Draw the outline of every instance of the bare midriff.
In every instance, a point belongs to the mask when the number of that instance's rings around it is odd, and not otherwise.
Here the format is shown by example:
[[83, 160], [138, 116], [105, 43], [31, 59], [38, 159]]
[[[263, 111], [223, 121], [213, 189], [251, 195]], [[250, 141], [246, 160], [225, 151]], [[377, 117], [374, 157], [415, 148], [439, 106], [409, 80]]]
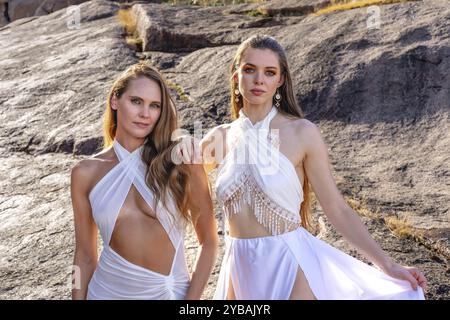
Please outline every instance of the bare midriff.
[[236, 238], [255, 238], [260, 237], [271, 236], [270, 232], [261, 224], [257, 220], [251, 208], [247, 205], [243, 205], [240, 213], [230, 215], [229, 220], [229, 236]]
[[117, 253], [129, 262], [160, 274], [169, 276], [175, 253], [175, 249], [165, 229], [155, 216], [155, 214], [140, 195], [138, 191], [132, 186], [122, 207], [117, 218], [109, 246]]

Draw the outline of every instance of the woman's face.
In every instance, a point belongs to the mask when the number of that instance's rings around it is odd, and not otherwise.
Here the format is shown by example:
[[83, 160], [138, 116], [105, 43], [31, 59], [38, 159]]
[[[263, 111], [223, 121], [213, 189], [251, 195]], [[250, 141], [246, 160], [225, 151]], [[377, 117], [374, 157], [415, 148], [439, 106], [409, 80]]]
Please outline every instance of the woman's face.
[[145, 77], [141, 77], [129, 81], [128, 87], [119, 99], [114, 96], [111, 101], [111, 108], [117, 111], [117, 131], [120, 131], [135, 138], [143, 139], [151, 133], [161, 114], [161, 90], [158, 83]]
[[278, 55], [270, 49], [260, 49], [248, 48], [245, 51], [241, 59], [240, 65], [235, 79], [238, 83], [240, 93], [248, 103], [257, 105], [269, 103], [271, 104], [277, 88], [282, 85], [283, 81], [281, 73]]

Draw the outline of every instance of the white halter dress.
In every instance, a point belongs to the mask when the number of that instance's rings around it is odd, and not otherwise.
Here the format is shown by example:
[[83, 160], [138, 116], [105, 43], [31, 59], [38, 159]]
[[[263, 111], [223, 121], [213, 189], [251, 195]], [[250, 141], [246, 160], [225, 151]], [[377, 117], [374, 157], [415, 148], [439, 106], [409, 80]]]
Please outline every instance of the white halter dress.
[[228, 153], [218, 168], [216, 183], [217, 197], [222, 204], [227, 218], [231, 215], [238, 214], [244, 205], [250, 207], [258, 221], [270, 232], [271, 236], [245, 239], [226, 236], [226, 247], [214, 299], [226, 299], [230, 280], [231, 281], [236, 299], [284, 300], [290, 297], [299, 268], [303, 271], [313, 293], [317, 299], [425, 299], [421, 287], [415, 292], [407, 281], [392, 278], [379, 270], [348, 255], [314, 236], [301, 226], [300, 213], [300, 206], [303, 200], [303, 191], [295, 169], [290, 160], [279, 151], [277, 135], [270, 131], [270, 123], [277, 113], [275, 106], [263, 120], [253, 125], [241, 109], [238, 119], [233, 122], [227, 134]]
[[130, 153], [115, 140], [112, 146], [120, 162], [103, 177], [95, 186], [90, 193], [89, 198], [91, 205], [94, 219], [100, 231], [104, 246], [95, 271], [88, 286], [87, 299], [145, 299], [152, 300], [183, 299], [189, 286], [190, 279], [184, 252], [184, 227], [166, 211], [178, 213], [172, 199], [168, 197], [167, 209], [159, 203], [155, 211], [159, 221], [167, 233], [175, 250], [175, 254], [169, 275], [165, 275], [134, 264], [122, 257], [109, 246], [117, 217], [132, 185], [135, 187], [150, 208], [154, 208], [153, 195], [145, 182], [146, 167], [141, 158], [142, 146]]

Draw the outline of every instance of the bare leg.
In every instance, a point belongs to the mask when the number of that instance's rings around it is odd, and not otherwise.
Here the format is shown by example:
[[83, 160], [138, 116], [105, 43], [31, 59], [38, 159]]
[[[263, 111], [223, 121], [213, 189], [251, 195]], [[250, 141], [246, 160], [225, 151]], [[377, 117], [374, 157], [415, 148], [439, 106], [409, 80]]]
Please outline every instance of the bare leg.
[[297, 273], [297, 274], [291, 294], [289, 298], [289, 300], [317, 300], [317, 299], [314, 295], [310, 287], [307, 279], [300, 267], [299, 266]]
[[227, 295], [227, 300], [236, 300], [236, 295], [235, 297], [234, 289], [231, 278], [231, 274], [229, 277], [229, 281]]

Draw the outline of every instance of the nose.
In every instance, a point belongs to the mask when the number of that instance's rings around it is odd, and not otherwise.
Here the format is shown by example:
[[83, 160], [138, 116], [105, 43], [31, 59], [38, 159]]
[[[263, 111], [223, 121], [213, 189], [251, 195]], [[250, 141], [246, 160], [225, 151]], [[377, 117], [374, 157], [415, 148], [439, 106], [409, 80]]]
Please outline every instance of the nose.
[[255, 83], [257, 85], [262, 85], [263, 83], [263, 74], [260, 72], [255, 72], [254, 84]]
[[140, 111], [139, 116], [142, 118], [149, 118], [150, 116], [150, 111], [148, 107], [144, 106], [143, 106]]

